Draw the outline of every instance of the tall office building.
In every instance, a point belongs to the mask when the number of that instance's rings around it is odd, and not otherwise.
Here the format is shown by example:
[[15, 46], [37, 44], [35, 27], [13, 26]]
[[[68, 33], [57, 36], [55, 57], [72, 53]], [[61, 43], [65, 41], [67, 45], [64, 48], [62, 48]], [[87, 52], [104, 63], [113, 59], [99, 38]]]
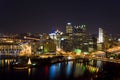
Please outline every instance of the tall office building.
[[104, 38], [103, 35], [104, 37], [103, 29], [101, 28], [99, 28], [98, 41], [98, 43], [103, 43], [104, 42]]
[[103, 29], [101, 28], [99, 28], [99, 29], [98, 33], [99, 31], [98, 35], [97, 46], [97, 50], [103, 50], [104, 37]]
[[86, 31], [86, 25], [82, 25], [78, 26], [74, 26], [73, 28], [73, 32], [76, 33], [85, 33]]
[[81, 27], [84, 33], [85, 31], [86, 33], [86, 25], [81, 25]]
[[50, 38], [53, 39], [56, 45], [56, 48], [59, 49], [60, 49], [61, 39], [61, 35], [64, 33], [58, 30], [57, 30], [55, 31], [54, 32], [54, 33], [49, 34]]
[[66, 28], [66, 33], [70, 34], [73, 33], [73, 28], [71, 24], [72, 23], [67, 23]]

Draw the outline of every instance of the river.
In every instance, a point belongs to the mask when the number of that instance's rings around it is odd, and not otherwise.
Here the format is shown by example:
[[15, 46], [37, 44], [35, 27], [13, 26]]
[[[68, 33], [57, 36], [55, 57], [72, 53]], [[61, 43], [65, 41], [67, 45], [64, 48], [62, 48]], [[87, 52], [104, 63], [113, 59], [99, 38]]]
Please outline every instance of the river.
[[120, 64], [110, 63], [99, 61], [91, 61], [88, 63], [83, 63], [79, 61], [71, 61], [58, 63], [52, 64], [41, 65], [37, 68], [31, 68], [24, 70], [15, 70], [11, 69], [9, 65], [11, 65], [9, 64], [15, 60], [11, 59], [4, 59], [6, 60], [2, 59], [4, 60], [0, 60], [0, 80], [2, 79], [5, 80], [14, 80], [12, 79], [17, 80], [120, 80]]

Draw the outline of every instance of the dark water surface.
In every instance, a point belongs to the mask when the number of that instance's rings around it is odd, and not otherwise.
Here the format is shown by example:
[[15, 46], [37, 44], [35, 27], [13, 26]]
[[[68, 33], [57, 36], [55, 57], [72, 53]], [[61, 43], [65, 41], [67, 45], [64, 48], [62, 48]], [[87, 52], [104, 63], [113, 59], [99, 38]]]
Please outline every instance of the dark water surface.
[[0, 60], [0, 80], [14, 80], [12, 79], [17, 80], [120, 80], [120, 64], [116, 64], [103, 62], [99, 61], [92, 61], [88, 63], [82, 63], [78, 61], [72, 61], [59, 63], [46, 65], [42, 65], [37, 68], [31, 68], [24, 70], [14, 70], [10, 68], [9, 64], [14, 60], [10, 59], [12, 60], [5, 59], [7, 60]]

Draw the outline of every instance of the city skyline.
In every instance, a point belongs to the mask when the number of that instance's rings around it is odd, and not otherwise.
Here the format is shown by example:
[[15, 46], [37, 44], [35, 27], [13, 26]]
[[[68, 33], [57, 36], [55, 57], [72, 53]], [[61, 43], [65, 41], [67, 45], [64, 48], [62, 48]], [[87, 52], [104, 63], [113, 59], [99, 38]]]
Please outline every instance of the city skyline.
[[89, 1], [86, 0], [76, 1], [69, 0], [69, 1], [28, 1], [20, 0], [22, 1], [10, 0], [12, 1], [6, 0], [8, 1], [0, 1], [0, 11], [1, 9], [0, 18], [0, 32], [14, 32], [18, 33], [25, 32], [42, 32], [51, 33], [53, 29], [58, 29], [61, 31], [65, 31], [66, 24], [69, 22], [74, 26], [79, 25], [85, 24], [87, 27], [87, 31], [91, 33], [97, 33], [99, 27], [103, 28], [107, 33], [111, 33], [114, 34], [119, 33], [120, 27], [119, 28], [120, 24], [119, 22], [120, 20], [120, 1], [115, 1], [111, 0], [107, 1], [100, 0], [96, 1], [95, 0]]

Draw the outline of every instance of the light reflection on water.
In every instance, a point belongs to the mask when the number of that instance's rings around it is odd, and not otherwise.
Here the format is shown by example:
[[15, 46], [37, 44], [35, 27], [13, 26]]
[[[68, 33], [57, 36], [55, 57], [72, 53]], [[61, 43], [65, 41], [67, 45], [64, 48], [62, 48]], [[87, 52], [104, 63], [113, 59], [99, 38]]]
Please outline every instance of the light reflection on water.
[[59, 74], [58, 69], [55, 69], [58, 67], [56, 65], [52, 65], [50, 68], [50, 80], [53, 80], [55, 77], [56, 74], [56, 77], [58, 72]]
[[31, 74], [31, 68], [29, 68], [28, 71], [28, 75], [30, 78]]
[[66, 76], [69, 77], [72, 71], [73, 66], [73, 62], [71, 61], [69, 62], [67, 62], [66, 69]]
[[[4, 75], [5, 76], [9, 76], [5, 78], [7, 78], [10, 79], [8, 78], [14, 79], [12, 76], [16, 76], [17, 77], [14, 77], [19, 79], [19, 76], [21, 80], [27, 79], [38, 80], [38, 79], [41, 80], [39, 79], [44, 80], [61, 80], [65, 79], [63, 80], [72, 79], [77, 79], [81, 80], [79, 79], [86, 80], [94, 80], [94, 76], [97, 77], [98, 77], [97, 73], [99, 73], [99, 72], [103, 67], [103, 62], [99, 61], [97, 61], [93, 63], [93, 60], [91, 63], [93, 64], [88, 64], [90, 63], [86, 64], [82, 63], [73, 61], [58, 63], [49, 65], [42, 65], [38, 68], [30, 68], [27, 70], [19, 70], [21, 71], [15, 70], [11, 70], [8, 65], [14, 60], [10, 59], [7, 60], [0, 60], [0, 67], [4, 67], [1, 69], [6, 69], [6, 67], [8, 71], [7, 72], [9, 73], [4, 72], [3, 70], [1, 74], [0, 72], [1, 75], [3, 73], [7, 75]], [[7, 73], [11, 74], [11, 76], [8, 75], [9, 74]], [[0, 77], [1, 78], [2, 76], [0, 76]]]
[[85, 65], [81, 63], [76, 63], [74, 70], [74, 77], [78, 77], [83, 75], [86, 69]]
[[[84, 75], [84, 74], [87, 69], [90, 73], [94, 74], [92, 73], [96, 73], [100, 70], [99, 69], [98, 67], [94, 67], [89, 65], [85, 65], [82, 63], [75, 63], [72, 61], [68, 61], [70, 62], [65, 63], [67, 62], [63, 63], [60, 63], [54, 64], [50, 66], [48, 66], [49, 68], [49, 76], [50, 80], [54, 80], [58, 77], [62, 75], [66, 78], [68, 78], [72, 76], [76, 78], [77, 78]], [[45, 69], [45, 73], [48, 74], [48, 68], [47, 71], [45, 67]]]
[[0, 67], [8, 67], [9, 68], [10, 63], [16, 61], [13, 59], [1, 59], [0, 62]]
[[[40, 78], [41, 78], [40, 76], [42, 76], [42, 78], [47, 77], [45, 78], [52, 80], [56, 80], [58, 77], [63, 76], [67, 79], [72, 76], [73, 77], [78, 78], [76, 77], [83, 76], [86, 70], [87, 70], [92, 73], [97, 72], [98, 72], [99, 69], [95, 67], [87, 65], [85, 65], [82, 63], [77, 63], [73, 61], [69, 61], [69, 62], [58, 63], [50, 65], [46, 65], [39, 68], [30, 68], [27, 70], [28, 78], [34, 78], [32, 77], [36, 76], [36, 72], [38, 76], [40, 73], [39, 79]], [[14, 61], [13, 59], [6, 59], [4, 60], [0, 60], [0, 67], [4, 67], [1, 69], [5, 69], [4, 68], [8, 70], [9, 72], [9, 67], [10, 63]], [[98, 65], [100, 69], [100, 66], [101, 62], [99, 62], [99, 66], [97, 63], [97, 67]], [[24, 73], [24, 70], [22, 70], [16, 73], [22, 72]], [[16, 75], [18, 74], [14, 74]]]

